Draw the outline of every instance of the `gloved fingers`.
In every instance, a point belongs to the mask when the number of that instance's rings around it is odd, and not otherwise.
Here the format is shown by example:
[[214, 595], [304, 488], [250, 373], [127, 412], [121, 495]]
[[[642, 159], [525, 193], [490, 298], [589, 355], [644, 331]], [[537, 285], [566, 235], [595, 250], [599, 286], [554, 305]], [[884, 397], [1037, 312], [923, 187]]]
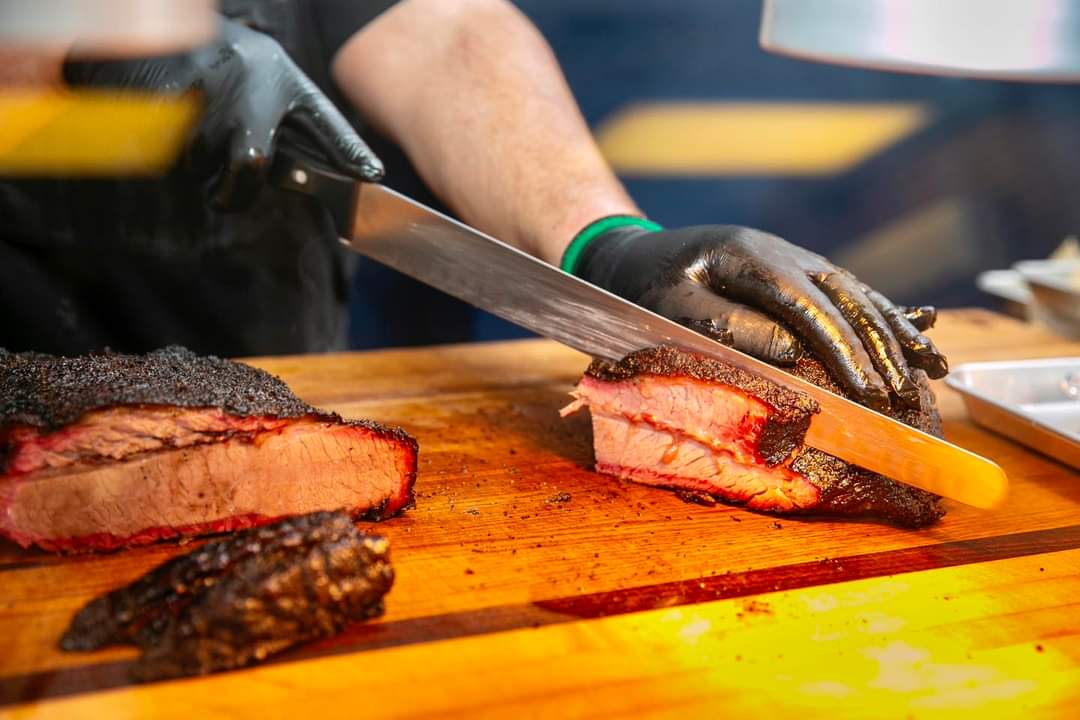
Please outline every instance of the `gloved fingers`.
[[732, 278], [728, 285], [732, 295], [776, 316], [822, 360], [845, 390], [857, 401], [875, 410], [886, 411], [890, 408], [889, 390], [855, 331], [830, 298], [804, 275], [800, 274], [796, 277], [750, 276], [750, 283], [734, 282], [742, 278]]
[[188, 171], [199, 179], [206, 179], [220, 174], [224, 166], [223, 155], [228, 151], [229, 143], [229, 136], [227, 136], [224, 144], [215, 141], [216, 130], [207, 126], [209, 119], [203, 121], [193, 134], [184, 153], [184, 158]]
[[894, 334], [892, 327], [849, 274], [833, 272], [812, 275], [812, 279], [837, 308], [858, 336], [877, 370], [900, 399], [909, 406], [917, 406], [920, 398], [919, 389], [913, 378], [904, 355], [904, 350]]
[[[909, 317], [878, 292], [864, 286], [866, 296], [886, 320], [903, 349], [905, 357], [911, 366], [924, 370], [929, 377], [936, 379], [943, 377], [948, 373], [948, 365], [945, 357], [939, 352], [930, 339], [923, 335]], [[933, 307], [923, 307], [915, 310], [930, 311], [917, 313], [917, 318], [924, 323], [929, 316], [931, 325], [936, 312]]]
[[384, 174], [384, 168], [381, 161], [357, 133], [332, 102], [316, 90], [305, 94], [288, 112], [286, 120], [289, 125], [302, 133], [305, 138], [313, 142], [322, 152], [335, 170], [363, 181], [374, 182], [381, 180]]
[[924, 332], [930, 329], [935, 325], [937, 317], [935, 306], [898, 306], [900, 310], [910, 323], [920, 332]]
[[226, 99], [219, 99], [222, 115], [216, 120], [227, 130], [209, 134], [228, 137], [225, 146], [220, 152], [221, 170], [210, 187], [214, 208], [221, 210], [238, 210], [251, 206], [265, 182], [271, 164], [276, 134], [282, 118], [282, 110], [275, 110], [275, 104], [265, 88], [253, 88], [242, 83], [230, 91], [233, 95]]
[[[688, 279], [673, 287], [667, 289], [658, 301], [645, 305], [660, 314], [673, 319], [701, 333], [724, 342], [721, 333], [731, 336], [729, 344], [741, 351], [777, 365], [792, 365], [802, 354], [803, 348], [796, 338], [778, 323], [765, 315], [746, 306], [719, 296], [707, 287], [693, 280]], [[643, 298], [648, 301], [649, 292]]]
[[210, 186], [210, 193], [215, 209], [223, 211], [241, 210], [250, 207], [255, 201], [266, 179], [270, 163], [270, 143], [265, 136], [258, 136], [258, 131], [249, 128], [234, 130], [231, 136], [223, 167]]
[[725, 328], [719, 325], [713, 320], [697, 319], [683, 316], [670, 319], [696, 332], [727, 346], [734, 346], [734, 340], [731, 332]]

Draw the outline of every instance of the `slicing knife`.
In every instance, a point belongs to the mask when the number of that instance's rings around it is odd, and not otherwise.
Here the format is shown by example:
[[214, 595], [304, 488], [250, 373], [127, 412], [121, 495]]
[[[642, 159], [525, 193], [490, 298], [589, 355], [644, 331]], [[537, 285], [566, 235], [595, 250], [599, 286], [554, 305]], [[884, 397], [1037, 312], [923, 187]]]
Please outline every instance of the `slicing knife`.
[[734, 365], [807, 395], [818, 402], [821, 412], [813, 416], [805, 441], [809, 446], [895, 480], [980, 508], [991, 508], [1003, 503], [1009, 484], [1004, 471], [994, 462], [876, 412], [718, 342], [579, 279], [380, 184], [360, 183], [328, 170], [298, 154], [281, 149], [270, 174], [278, 186], [319, 197], [330, 211], [342, 242], [351, 249], [495, 315], [592, 356], [616, 360], [633, 351], [662, 344], [674, 345]]

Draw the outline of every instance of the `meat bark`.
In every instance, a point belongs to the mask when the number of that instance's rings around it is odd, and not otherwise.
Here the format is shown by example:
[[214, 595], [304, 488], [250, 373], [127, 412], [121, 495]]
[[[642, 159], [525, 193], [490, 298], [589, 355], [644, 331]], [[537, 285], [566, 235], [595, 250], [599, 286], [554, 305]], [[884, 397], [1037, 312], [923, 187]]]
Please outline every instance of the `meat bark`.
[[170, 347], [140, 357], [110, 353], [72, 358], [0, 352], [0, 533], [22, 544], [67, 551], [105, 549], [151, 542], [157, 539], [258, 526], [288, 515], [341, 508], [374, 520], [393, 515], [412, 504], [417, 445], [404, 431], [363, 420], [348, 420], [302, 403], [281, 380], [247, 365]]
[[[574, 392], [575, 400], [563, 414], [588, 406], [591, 411], [597, 471], [637, 482], [707, 495], [756, 510], [775, 513], [824, 514], [873, 517], [909, 527], [922, 527], [944, 515], [937, 496], [868, 471], [804, 445], [805, 433], [818, 406], [811, 398], [714, 359], [667, 347], [658, 347], [633, 353], [619, 362], [593, 361]], [[940, 419], [924, 373], [916, 371], [921, 403], [914, 410], [895, 404], [890, 414], [898, 420], [940, 437]], [[802, 357], [790, 372], [833, 392], [843, 393], [822, 364], [813, 358]]]
[[245, 666], [299, 643], [335, 635], [349, 624], [382, 615], [384, 597], [394, 580], [386, 539], [359, 533], [346, 512], [316, 512], [204, 545], [191, 553], [166, 562], [129, 585], [93, 601], [77, 613], [60, 643], [63, 650], [92, 650], [114, 644], [133, 644], [144, 651], [132, 672], [137, 679], [146, 680], [201, 674]]

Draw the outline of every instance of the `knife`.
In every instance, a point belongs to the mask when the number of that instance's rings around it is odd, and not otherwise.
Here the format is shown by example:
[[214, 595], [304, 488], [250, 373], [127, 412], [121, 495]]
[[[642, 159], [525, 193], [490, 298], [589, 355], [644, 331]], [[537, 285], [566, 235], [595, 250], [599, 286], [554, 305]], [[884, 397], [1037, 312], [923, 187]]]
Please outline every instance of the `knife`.
[[710, 356], [812, 397], [822, 410], [812, 418], [805, 444], [884, 476], [982, 509], [1001, 505], [1007, 493], [1008, 481], [1002, 469], [990, 460], [880, 414], [707, 337], [586, 282], [379, 184], [359, 182], [326, 169], [302, 154], [280, 148], [271, 171], [271, 181], [280, 187], [316, 196], [329, 209], [342, 242], [351, 249], [488, 312], [592, 356], [616, 360], [637, 349], [666, 344]]

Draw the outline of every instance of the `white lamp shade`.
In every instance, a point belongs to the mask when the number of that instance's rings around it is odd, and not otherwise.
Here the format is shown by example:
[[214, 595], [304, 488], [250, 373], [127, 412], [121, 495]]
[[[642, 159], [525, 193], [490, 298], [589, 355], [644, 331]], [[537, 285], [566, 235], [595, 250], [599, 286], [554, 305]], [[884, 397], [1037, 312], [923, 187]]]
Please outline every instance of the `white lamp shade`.
[[881, 69], [1011, 80], [1074, 82], [1080, 79], [1080, 3], [1076, 0], [764, 0], [760, 42], [766, 50], [810, 60]]

